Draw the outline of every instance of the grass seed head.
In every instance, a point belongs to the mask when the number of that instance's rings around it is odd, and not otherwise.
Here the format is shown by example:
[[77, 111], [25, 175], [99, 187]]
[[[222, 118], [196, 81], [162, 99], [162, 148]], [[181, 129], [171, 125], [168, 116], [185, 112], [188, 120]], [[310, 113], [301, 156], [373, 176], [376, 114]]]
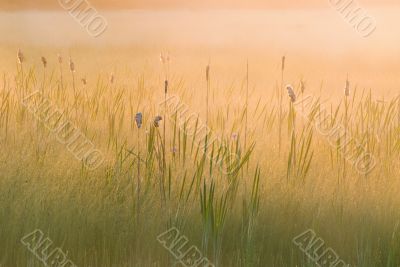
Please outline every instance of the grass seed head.
[[136, 124], [139, 129], [141, 128], [142, 124], [143, 120], [142, 122], [143, 117], [142, 112], [141, 114], [140, 112], [136, 114], [135, 119]]
[[348, 79], [347, 78], [345, 88], [344, 93], [345, 91], [345, 95], [347, 98], [350, 94], [350, 83]]
[[47, 66], [47, 61], [45, 57], [43, 56], [42, 55], [41, 60], [44, 68], [48, 67]]
[[18, 63], [21, 64], [24, 62], [24, 58], [25, 59], [23, 54], [21, 50], [19, 48], [17, 55]]
[[295, 95], [293, 87], [291, 85], [287, 85], [287, 89], [289, 97], [293, 103], [296, 101], [296, 95]]
[[70, 63], [69, 61], [70, 69], [71, 72], [75, 72], [75, 65], [71, 58], [70, 59]]
[[156, 116], [154, 120], [154, 125], [157, 129], [159, 126], [160, 121], [162, 121], [162, 117], [160, 116]]

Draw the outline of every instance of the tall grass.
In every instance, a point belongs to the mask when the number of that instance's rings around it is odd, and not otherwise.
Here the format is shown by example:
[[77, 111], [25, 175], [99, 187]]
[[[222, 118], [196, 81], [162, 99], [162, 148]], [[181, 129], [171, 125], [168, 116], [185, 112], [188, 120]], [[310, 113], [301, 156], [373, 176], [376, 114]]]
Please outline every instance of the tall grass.
[[[291, 86], [288, 98], [283, 98], [284, 59], [282, 63], [281, 83], [277, 98], [254, 94], [236, 87], [227, 88], [219, 87], [213, 75], [213, 93], [208, 94], [211, 74], [206, 69], [207, 93], [204, 89], [204, 70], [199, 69], [202, 82], [194, 89], [187, 88], [177, 74], [163, 77], [165, 94], [160, 93], [158, 73], [139, 72], [129, 79], [119, 73], [115, 81], [94, 69], [88, 74], [85, 92], [74, 86], [75, 74], [63, 77], [61, 66], [49, 59], [48, 72], [60, 68], [60, 81], [53, 80], [47, 74], [43, 95], [69, 118], [107, 157], [100, 169], [89, 171], [60, 144], [47, 128], [21, 105], [21, 99], [33, 92], [38, 83], [37, 72], [27, 61], [20, 60], [17, 70], [9, 70], [15, 77], [4, 75], [0, 95], [0, 133], [1, 139], [0, 170], [0, 264], [4, 266], [40, 266], [40, 262], [19, 243], [20, 238], [38, 228], [45, 232], [57, 246], [68, 252], [68, 257], [78, 266], [173, 266], [178, 261], [156, 241], [157, 236], [172, 226], [176, 227], [216, 266], [312, 266], [311, 261], [291, 242], [294, 237], [311, 227], [345, 261], [354, 266], [399, 266], [399, 193], [400, 183], [398, 179], [400, 149], [398, 111], [398, 97], [379, 103], [368, 91], [345, 93], [345, 109], [339, 101], [324, 102], [318, 94], [310, 105], [305, 105]], [[322, 135], [315, 127], [326, 111], [330, 118], [326, 126], [345, 125], [347, 135], [358, 142], [345, 142], [337, 136]], [[367, 175], [358, 172], [344, 152], [356, 157], [363, 153], [363, 148], [376, 158], [378, 165]], [[193, 121], [158, 103], [167, 100], [168, 94], [177, 94], [190, 111], [198, 115]], [[202, 148], [204, 136], [201, 132], [203, 121], [212, 122], [212, 133], [208, 134], [207, 154]], [[223, 103], [223, 105], [204, 105], [205, 93], [210, 103]], [[243, 132], [247, 132], [245, 143], [241, 138]], [[339, 187], [337, 177], [345, 177], [341, 182]], [[246, 68], [246, 81], [249, 75]]]

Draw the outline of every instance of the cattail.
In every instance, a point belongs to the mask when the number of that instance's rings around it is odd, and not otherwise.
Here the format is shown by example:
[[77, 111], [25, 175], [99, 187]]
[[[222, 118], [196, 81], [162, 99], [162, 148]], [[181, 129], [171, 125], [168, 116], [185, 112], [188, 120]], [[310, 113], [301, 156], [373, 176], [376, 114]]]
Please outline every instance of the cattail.
[[45, 57], [43, 56], [42, 55], [41, 60], [44, 68], [48, 67], [47, 66], [47, 61]]
[[159, 126], [160, 121], [162, 121], [162, 117], [160, 116], [156, 116], [154, 120], [154, 127], [158, 128]]
[[305, 83], [302, 79], [300, 85], [301, 93], [304, 94], [305, 90]]
[[210, 65], [207, 65], [206, 70], [206, 80], [209, 81], [210, 77]]
[[282, 72], [285, 68], [285, 64], [286, 58], [284, 55], [282, 58]]
[[168, 80], [165, 80], [165, 94], [169, 93], [168, 92], [168, 84], [169, 86]]
[[114, 74], [115, 73], [111, 73], [110, 78], [110, 83], [113, 84], [115, 79]]
[[296, 101], [296, 96], [294, 92], [293, 87], [290, 85], [288, 85], [287, 88], [288, 94], [290, 98], [293, 103]]
[[61, 54], [56, 55], [58, 56], [58, 60], [59, 64], [62, 64], [63, 60]]
[[87, 82], [86, 78], [82, 78], [81, 80], [83, 85], [86, 86]]
[[25, 59], [23, 54], [21, 50], [19, 48], [17, 55], [18, 63], [21, 64], [24, 62], [24, 58]]
[[347, 98], [350, 94], [350, 83], [347, 77], [344, 93], [345, 91], [345, 95]]
[[70, 59], [70, 63], [69, 61], [70, 69], [71, 72], [75, 72], [75, 65], [71, 58]]
[[141, 128], [142, 124], [142, 117], [143, 119], [142, 113], [137, 113], [135, 117], [136, 124], [139, 129]]

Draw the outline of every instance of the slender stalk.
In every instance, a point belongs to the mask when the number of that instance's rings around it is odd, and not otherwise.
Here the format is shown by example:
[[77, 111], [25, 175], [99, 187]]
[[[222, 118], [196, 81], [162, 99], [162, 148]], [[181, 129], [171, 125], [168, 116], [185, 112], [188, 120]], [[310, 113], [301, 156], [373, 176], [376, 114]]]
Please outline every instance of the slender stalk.
[[206, 130], [207, 130], [205, 138], [205, 144], [204, 151], [205, 155], [207, 152], [208, 142], [208, 138], [209, 120], [209, 100], [210, 82], [210, 65], [208, 65], [206, 69], [206, 81], [207, 85], [206, 98]]
[[44, 92], [46, 77], [46, 68], [44, 68], [43, 73], [43, 77], [42, 88], [42, 92]]
[[284, 56], [282, 57], [281, 74], [281, 84], [280, 89], [278, 93], [279, 105], [279, 145], [278, 143], [279, 151], [279, 155], [281, 151], [281, 145], [282, 139], [281, 141], [282, 129], [282, 125], [283, 107], [282, 107], [284, 82], [284, 75], [285, 63], [286, 57]]
[[164, 114], [163, 133], [163, 150], [162, 179], [161, 183], [162, 189], [163, 194], [161, 195], [162, 205], [166, 205], [165, 192], [164, 184], [166, 176], [166, 135], [167, 107], [167, 103], [168, 85], [169, 85], [168, 81], [168, 77], [166, 77], [164, 91]]
[[[345, 93], [345, 125], [344, 142], [344, 146], [343, 153], [344, 157], [343, 158], [343, 181], [347, 180], [346, 179], [346, 156], [345, 158], [346, 152], [347, 141], [348, 123], [348, 107], [349, 103], [348, 102], [348, 98], [350, 94], [350, 84], [347, 76], [346, 82]], [[340, 181], [337, 182], [340, 183]]]
[[246, 151], [247, 144], [247, 140], [248, 124], [248, 111], [249, 87], [249, 64], [247, 60], [246, 71], [246, 97], [245, 102], [246, 100], [245, 115], [245, 134], [244, 147], [244, 151]]
[[141, 188], [140, 169], [140, 130], [138, 127], [137, 136], [137, 144], [138, 154], [137, 173], [137, 182], [136, 203], [136, 214], [137, 222], [139, 225], [140, 207], [140, 198]]
[[345, 99], [345, 125], [344, 142], [344, 147], [343, 156], [344, 154], [343, 163], [343, 181], [345, 181], [346, 177], [346, 156], [345, 158], [346, 152], [347, 141], [348, 123], [348, 97], [346, 94]]
[[75, 81], [75, 76], [73, 71], [72, 73], [72, 78], [73, 86], [74, 96], [76, 97]]

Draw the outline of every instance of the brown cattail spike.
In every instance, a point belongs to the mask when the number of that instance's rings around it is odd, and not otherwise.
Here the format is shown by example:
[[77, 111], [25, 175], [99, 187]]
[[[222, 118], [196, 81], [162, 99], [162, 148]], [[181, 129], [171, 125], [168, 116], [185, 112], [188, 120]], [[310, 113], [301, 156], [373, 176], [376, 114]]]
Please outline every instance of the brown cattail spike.
[[165, 80], [165, 94], [169, 93], [168, 92], [168, 84], [169, 86], [168, 80]]
[[345, 95], [347, 98], [350, 94], [350, 83], [347, 77], [345, 88]]
[[44, 68], [48, 67], [47, 66], [47, 61], [45, 57], [43, 56], [42, 55], [41, 60]]
[[294, 103], [296, 100], [296, 96], [294, 92], [293, 87], [290, 85], [288, 85], [287, 88], [288, 94], [291, 101], [292, 102]]
[[162, 121], [162, 117], [160, 116], [156, 116], [154, 120], [154, 127], [158, 128], [159, 126], [160, 121]]
[[142, 122], [143, 117], [142, 113], [137, 113], [135, 117], [135, 121], [138, 128], [140, 129], [142, 125], [143, 120]]
[[70, 64], [69, 62], [70, 67], [70, 71], [73, 72], [75, 72], [75, 65], [71, 58], [70, 59]]

